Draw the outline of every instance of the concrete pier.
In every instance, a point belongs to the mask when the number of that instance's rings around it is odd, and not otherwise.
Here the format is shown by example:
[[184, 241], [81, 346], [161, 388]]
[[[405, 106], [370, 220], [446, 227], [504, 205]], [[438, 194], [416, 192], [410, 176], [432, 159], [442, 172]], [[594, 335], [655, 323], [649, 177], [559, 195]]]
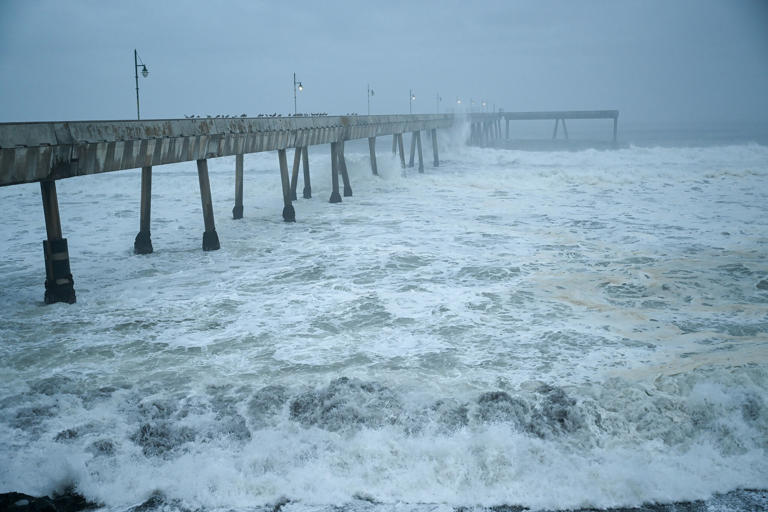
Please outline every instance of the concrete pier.
[[282, 215], [285, 222], [295, 222], [295, 211], [292, 204], [290, 183], [286, 155], [286, 149], [278, 149], [278, 155], [281, 179], [284, 204]]
[[339, 168], [343, 181], [343, 193], [344, 197], [352, 197], [352, 191], [349, 178], [344, 152], [344, 141], [340, 141], [337, 147], [338, 151], [338, 160]]
[[149, 254], [153, 252], [150, 230], [151, 208], [152, 170], [152, 166], [142, 167], [141, 174], [141, 188], [140, 211], [140, 229], [134, 241], [134, 254]]
[[232, 211], [233, 219], [241, 219], [243, 216], [243, 165], [244, 155], [240, 154], [236, 154], [235, 177], [235, 204]]
[[40, 182], [47, 237], [43, 243], [46, 273], [44, 303], [49, 304], [58, 302], [75, 303], [76, 299], [70, 267], [67, 239], [63, 238], [62, 234], [55, 180], [45, 180]]
[[343, 201], [339, 193], [339, 183], [338, 176], [339, 172], [338, 167], [338, 142], [331, 142], [331, 167], [332, 189], [331, 195], [329, 201], [331, 203], [339, 203]]
[[376, 156], [375, 149], [376, 141], [376, 137], [369, 137], [368, 140], [371, 166], [372, 174], [374, 175], [378, 175]]
[[[598, 111], [516, 112], [491, 113], [387, 115], [373, 116], [307, 116], [285, 117], [181, 119], [123, 121], [76, 121], [21, 123], [0, 123], [0, 187], [40, 181], [49, 239], [44, 243], [46, 258], [46, 302], [74, 302], [75, 296], [68, 261], [67, 244], [61, 233], [54, 180], [127, 169], [142, 169], [140, 229], [133, 246], [137, 253], [151, 253], [150, 221], [151, 215], [151, 175], [153, 167], [172, 163], [196, 161], [205, 229], [203, 236], [203, 250], [217, 250], [220, 245], [215, 228], [207, 159], [235, 155], [235, 201], [232, 218], [241, 218], [243, 211], [243, 159], [245, 154], [278, 150], [284, 203], [283, 216], [286, 221], [296, 220], [292, 203], [297, 187], [298, 162], [303, 161], [305, 198], [311, 198], [308, 146], [331, 143], [332, 185], [331, 202], [341, 202], [338, 179], [340, 171], [345, 182], [345, 194], [351, 193], [343, 145], [348, 140], [368, 138], [372, 173], [378, 174], [375, 152], [376, 137], [393, 135], [393, 153], [399, 153], [401, 168], [406, 168], [403, 133], [413, 133], [411, 162], [415, 160], [414, 147], [419, 150], [420, 170], [424, 167], [420, 131], [431, 130], [434, 166], [439, 166], [437, 130], [450, 128], [457, 123], [470, 123], [470, 143], [485, 144], [486, 140], [501, 138], [501, 118], [505, 121], [509, 137], [509, 120], [548, 119], [563, 121], [574, 119], [613, 119], [613, 141], [617, 138], [618, 110]], [[293, 174], [288, 172], [285, 150], [296, 147]]]
[[307, 199], [311, 199], [311, 189], [310, 172], [308, 156], [308, 147], [304, 146], [302, 149], [303, 173], [304, 181], [303, 198]]
[[409, 158], [408, 165], [409, 168], [413, 168], [414, 164], [416, 144], [417, 132], [413, 131], [411, 135], [410, 152]]
[[206, 159], [199, 159], [197, 163], [198, 174], [205, 230], [203, 236], [203, 241], [202, 246], [204, 251], [209, 251], [218, 250], [220, 247], [219, 239], [215, 227], [214, 217], [209, 179], [208, 168]]

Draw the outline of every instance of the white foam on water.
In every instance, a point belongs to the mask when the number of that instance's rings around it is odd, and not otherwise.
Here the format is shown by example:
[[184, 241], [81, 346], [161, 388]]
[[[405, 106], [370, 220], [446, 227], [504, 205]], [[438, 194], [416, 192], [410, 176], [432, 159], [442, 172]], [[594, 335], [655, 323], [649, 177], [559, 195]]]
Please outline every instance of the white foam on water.
[[536, 152], [446, 146], [440, 168], [402, 172], [387, 139], [378, 142], [380, 178], [369, 175], [367, 147], [347, 144], [347, 162], [355, 195], [339, 205], [328, 204], [330, 164], [326, 149], [310, 148], [313, 199], [296, 201], [297, 224], [283, 224], [279, 174], [274, 153], [245, 156], [245, 219], [231, 220], [234, 158], [222, 158], [209, 163], [220, 251], [201, 252], [202, 223], [194, 163], [156, 167], [153, 178], [152, 256], [133, 256], [132, 243], [138, 227], [139, 172], [129, 171], [58, 181], [59, 201], [78, 297], [78, 304], [43, 306], [42, 215], [37, 185], [0, 188], [4, 213], [0, 241], [5, 286], [0, 293], [0, 451], [0, 490], [41, 495], [69, 486], [116, 511], [140, 503], [157, 491], [190, 507], [245, 509], [290, 498], [292, 507], [347, 503], [361, 497], [386, 504], [486, 505], [517, 504], [537, 508], [603, 507], [704, 498], [738, 488], [768, 488], [768, 291], [756, 285], [768, 277], [768, 148], [757, 145]]

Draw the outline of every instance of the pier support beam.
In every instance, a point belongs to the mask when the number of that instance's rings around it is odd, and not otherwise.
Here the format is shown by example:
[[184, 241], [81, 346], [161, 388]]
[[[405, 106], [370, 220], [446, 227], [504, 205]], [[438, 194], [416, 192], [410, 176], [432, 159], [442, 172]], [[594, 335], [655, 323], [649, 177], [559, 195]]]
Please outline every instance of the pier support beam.
[[420, 173], [424, 172], [423, 156], [422, 147], [422, 142], [421, 138], [420, 131], [415, 132], [419, 166], [418, 169]]
[[203, 241], [202, 246], [204, 251], [211, 251], [220, 249], [219, 239], [215, 228], [214, 217], [209, 179], [208, 168], [206, 159], [197, 160], [198, 173], [205, 230], [203, 236]]
[[67, 240], [62, 235], [55, 181], [50, 180], [40, 182], [47, 237], [43, 242], [46, 272], [44, 303], [49, 304], [58, 302], [75, 303], [76, 299], [70, 267]]
[[376, 155], [375, 151], [376, 137], [369, 137], [368, 140], [371, 166], [372, 174], [374, 175], [378, 175], [377, 166]]
[[410, 152], [408, 166], [410, 168], [414, 167], [414, 163], [416, 144], [417, 134], [416, 130], [412, 132], [410, 147]]
[[332, 190], [329, 202], [332, 203], [336, 203], [343, 202], [339, 193], [338, 168], [338, 142], [331, 142], [331, 152]]
[[308, 147], [304, 146], [302, 149], [303, 173], [304, 182], [303, 195], [304, 199], [311, 199], [311, 189], [310, 174], [308, 156]]
[[437, 140], [437, 129], [432, 128], [431, 131], [431, 135], [433, 154], [433, 167], [439, 167], [438, 147]]
[[302, 150], [301, 146], [295, 148], [294, 158], [291, 177], [290, 188], [291, 199], [295, 201], [297, 198], [297, 192], [296, 194], [299, 171], [299, 167], [301, 162]]
[[350, 183], [344, 152], [345, 145], [344, 141], [340, 141], [338, 148], [339, 170], [340, 170], [343, 181], [344, 192], [343, 193], [344, 197], [350, 197], [353, 195]]
[[560, 119], [558, 118], [556, 118], [556, 122], [555, 124], [553, 133], [552, 138], [553, 140], [556, 139], [557, 135], [558, 127]]
[[394, 133], [393, 135], [392, 150], [392, 154], [395, 155], [397, 151], [397, 144], [398, 134]]
[[569, 138], [569, 136], [566, 124], [566, 120], [564, 118], [561, 120], [562, 126], [562, 127], [565, 139], [568, 140]]
[[509, 140], [509, 119], [505, 119], [506, 123], [505, 139], [508, 140]]
[[241, 219], [243, 216], [243, 161], [244, 157], [243, 154], [237, 154], [236, 157], [235, 191], [235, 204], [232, 211], [233, 219]]
[[397, 144], [399, 151], [401, 166], [404, 170], [406, 166], [405, 161], [404, 149], [403, 138], [402, 133], [395, 134], [396, 136]]
[[614, 117], [613, 122], [613, 140], [614, 146], [617, 142], [617, 124], [618, 118], [616, 117]]
[[150, 229], [151, 208], [152, 168], [151, 166], [142, 167], [141, 174], [141, 182], [140, 227], [139, 233], [136, 235], [134, 243], [134, 254], [149, 254], [153, 252], [153, 248], [151, 240]]
[[284, 203], [282, 215], [285, 222], [295, 222], [295, 211], [291, 201], [291, 192], [288, 169], [287, 165], [286, 150], [284, 149], [278, 149], [278, 155]]

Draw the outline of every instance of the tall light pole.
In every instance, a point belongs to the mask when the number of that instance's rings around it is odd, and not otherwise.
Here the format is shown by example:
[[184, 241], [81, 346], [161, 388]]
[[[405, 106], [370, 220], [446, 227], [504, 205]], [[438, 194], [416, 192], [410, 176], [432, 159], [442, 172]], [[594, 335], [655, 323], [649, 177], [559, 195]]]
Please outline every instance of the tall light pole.
[[294, 71], [293, 76], [294, 98], [294, 117], [297, 113], [297, 87], [299, 92], [303, 90], [303, 85], [301, 81], [297, 81], [296, 77], [296, 73]]
[[412, 113], [412, 100], [413, 102], [416, 98], [412, 90], [409, 90], [409, 113]]
[[370, 84], [368, 84], [367, 87], [367, 101], [368, 109], [367, 113], [370, 117], [370, 98], [375, 95], [374, 90], [370, 89]]
[[138, 76], [139, 70], [139, 66], [141, 66], [142, 70], [141, 72], [143, 77], [147, 77], [149, 73], [146, 66], [142, 61], [140, 65], [138, 64], [141, 60], [138, 55], [136, 48], [134, 51], [135, 75], [136, 92], [137, 108], [137, 119], [140, 120], [140, 112], [139, 93]]

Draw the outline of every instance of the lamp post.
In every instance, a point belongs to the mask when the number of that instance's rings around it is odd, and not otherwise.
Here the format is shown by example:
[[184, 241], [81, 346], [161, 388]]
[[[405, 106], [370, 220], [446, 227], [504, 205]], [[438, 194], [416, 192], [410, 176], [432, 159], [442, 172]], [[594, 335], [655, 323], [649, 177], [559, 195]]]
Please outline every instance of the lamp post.
[[412, 90], [409, 90], [409, 113], [413, 114], [412, 113], [412, 100], [413, 102], [416, 98]]
[[[149, 73], [145, 64], [141, 60], [138, 55], [136, 48], [134, 51], [135, 75], [136, 92], [137, 108], [137, 119], [140, 120], [140, 113], [139, 92], [138, 77], [139, 69], [140, 65], [142, 69], [141, 72], [142, 76], [146, 78]], [[141, 64], [138, 63], [141, 61]]]
[[367, 102], [368, 108], [367, 113], [370, 117], [370, 98], [375, 95], [374, 90], [370, 88], [370, 86], [368, 83], [367, 88]]
[[297, 81], [296, 77], [296, 73], [294, 71], [293, 76], [294, 98], [294, 117], [297, 113], [297, 87], [299, 92], [303, 90], [303, 85], [301, 81]]

